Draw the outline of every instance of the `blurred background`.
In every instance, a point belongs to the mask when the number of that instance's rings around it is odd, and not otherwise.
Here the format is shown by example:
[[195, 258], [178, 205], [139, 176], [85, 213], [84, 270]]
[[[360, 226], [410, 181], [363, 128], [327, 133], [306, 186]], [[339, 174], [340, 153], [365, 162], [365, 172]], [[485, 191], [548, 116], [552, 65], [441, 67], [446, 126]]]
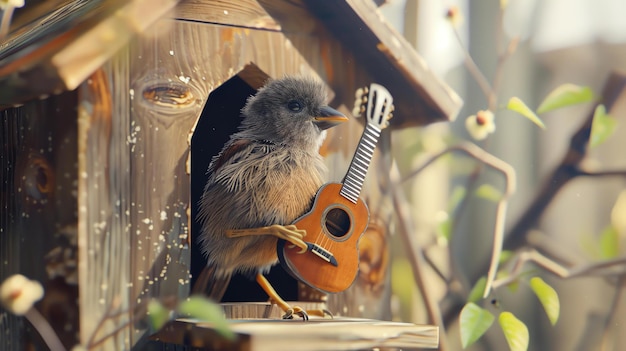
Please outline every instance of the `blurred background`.
[[[465, 117], [488, 108], [488, 101], [464, 64], [464, 52], [446, 15], [449, 8], [458, 7], [462, 18], [457, 27], [460, 40], [489, 82], [493, 81], [498, 65], [498, 51], [513, 38], [519, 38], [518, 50], [503, 63], [495, 118], [496, 132], [477, 144], [514, 167], [517, 174], [517, 191], [511, 200], [506, 220], [507, 230], [525, 213], [553, 170], [561, 161], [570, 146], [570, 139], [593, 111], [594, 104], [590, 102], [560, 109], [540, 116], [546, 125], [545, 131], [519, 115], [503, 108], [510, 97], [517, 96], [533, 109], [557, 86], [566, 83], [589, 86], [598, 97], [611, 72], [626, 72], [626, 2], [618, 0], [509, 0], [501, 17], [503, 31], [499, 32], [500, 0], [467, 1], [461, 0], [387, 0], [380, 7], [387, 18], [414, 46], [430, 67], [464, 99], [464, 107], [455, 122], [399, 132], [393, 139], [395, 154], [403, 174], [407, 174], [447, 146], [463, 140], [473, 141], [465, 129]], [[439, 300], [447, 330], [447, 350], [461, 349], [458, 327], [458, 307], [478, 278], [486, 274], [485, 263], [491, 253], [495, 204], [469, 193], [462, 211], [452, 214], [449, 207], [453, 189], [466, 186], [476, 162], [460, 155], [440, 159], [415, 176], [407, 185], [419, 241], [428, 260], [432, 261], [426, 281]], [[559, 322], [553, 327], [526, 282], [514, 292], [502, 287], [481, 304], [496, 315], [503, 310], [511, 311], [529, 327], [531, 350], [618, 350], [626, 341], [626, 308], [623, 273], [609, 277], [595, 276], [562, 280], [530, 264], [529, 274], [541, 276], [556, 289], [562, 303]], [[609, 113], [619, 121], [615, 133], [606, 143], [586, 153], [583, 164], [587, 169], [623, 171], [621, 176], [597, 177], [576, 177], [559, 191], [539, 218], [539, 223], [527, 237], [530, 245], [566, 267], [578, 267], [600, 260], [595, 246], [602, 231], [610, 222], [611, 211], [620, 191], [626, 188], [626, 156], [626, 129], [623, 125], [626, 101], [623, 93]], [[394, 264], [394, 319], [427, 322], [426, 310], [405, 258], [398, 258]], [[484, 337], [468, 349], [475, 350], [507, 350], [506, 342], [496, 322]], [[499, 174], [483, 169], [476, 184], [488, 183], [501, 190], [504, 182]], [[449, 242], [437, 234], [437, 226], [451, 215], [454, 220]], [[619, 257], [626, 255], [623, 231], [616, 243]], [[405, 252], [397, 237], [397, 253]]]

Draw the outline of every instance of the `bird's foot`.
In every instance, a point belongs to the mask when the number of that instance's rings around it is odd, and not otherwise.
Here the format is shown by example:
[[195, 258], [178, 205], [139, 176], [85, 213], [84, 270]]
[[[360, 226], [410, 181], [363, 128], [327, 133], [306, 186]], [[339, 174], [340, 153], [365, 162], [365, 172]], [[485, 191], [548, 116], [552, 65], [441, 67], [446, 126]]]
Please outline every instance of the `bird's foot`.
[[306, 230], [299, 229], [294, 225], [285, 225], [287, 226], [279, 225], [272, 225], [270, 227], [273, 233], [273, 235], [281, 239], [288, 241], [301, 249], [300, 253], [306, 252], [308, 248], [307, 244], [302, 240], [306, 235]]
[[299, 229], [294, 225], [279, 225], [278, 224], [265, 227], [241, 229], [232, 229], [226, 231], [227, 236], [232, 238], [256, 235], [272, 235], [287, 241], [301, 249], [300, 253], [306, 252], [308, 248], [307, 244], [302, 240], [306, 235], [306, 230]]
[[261, 288], [267, 293], [271, 302], [275, 304], [285, 313], [282, 317], [284, 319], [293, 319], [295, 314], [305, 321], [309, 320], [309, 316], [315, 316], [324, 317], [328, 316], [332, 319], [333, 315], [327, 310], [305, 310], [298, 306], [292, 306], [280, 297], [276, 291], [262, 274], [257, 274], [256, 279]]
[[295, 315], [299, 316], [305, 321], [309, 320], [309, 316], [313, 316], [326, 318], [333, 319], [333, 314], [329, 311], [327, 309], [323, 309], [305, 310], [298, 306], [291, 306], [283, 311], [286, 313], [282, 317], [282, 319], [293, 319]]
[[309, 316], [307, 312], [300, 307], [298, 306], [288, 307], [284, 312], [286, 313], [282, 316], [282, 319], [293, 319], [294, 315], [298, 315], [300, 317], [305, 321], [309, 320]]

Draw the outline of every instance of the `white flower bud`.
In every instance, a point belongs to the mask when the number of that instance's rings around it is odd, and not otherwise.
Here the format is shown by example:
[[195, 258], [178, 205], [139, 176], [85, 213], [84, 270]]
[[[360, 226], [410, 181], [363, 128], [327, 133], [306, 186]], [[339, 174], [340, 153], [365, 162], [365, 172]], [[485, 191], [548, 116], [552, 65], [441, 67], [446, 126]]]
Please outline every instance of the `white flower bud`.
[[470, 135], [476, 140], [483, 140], [490, 134], [495, 132], [496, 128], [494, 121], [494, 116], [492, 112], [488, 110], [481, 110], [476, 113], [476, 115], [472, 115], [467, 118], [465, 122], [466, 128]]
[[31, 280], [19, 274], [15, 274], [4, 281], [0, 287], [0, 304], [7, 310], [17, 315], [23, 315], [31, 309], [35, 303], [43, 297], [44, 293], [43, 288], [39, 282]]

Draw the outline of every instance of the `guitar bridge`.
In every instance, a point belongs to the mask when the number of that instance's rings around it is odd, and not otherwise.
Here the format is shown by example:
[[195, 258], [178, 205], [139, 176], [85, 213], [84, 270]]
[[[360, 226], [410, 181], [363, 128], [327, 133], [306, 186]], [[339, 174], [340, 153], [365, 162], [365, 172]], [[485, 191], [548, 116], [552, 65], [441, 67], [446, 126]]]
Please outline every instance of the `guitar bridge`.
[[325, 261], [336, 267], [338, 266], [338, 263], [336, 259], [332, 253], [317, 244], [307, 243], [307, 249], [320, 258]]

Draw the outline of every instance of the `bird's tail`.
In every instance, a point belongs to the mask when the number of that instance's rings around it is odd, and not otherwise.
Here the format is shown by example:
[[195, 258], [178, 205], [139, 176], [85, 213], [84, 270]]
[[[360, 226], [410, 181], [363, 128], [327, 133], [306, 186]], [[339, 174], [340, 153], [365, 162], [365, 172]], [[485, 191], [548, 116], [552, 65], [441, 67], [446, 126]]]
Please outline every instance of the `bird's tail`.
[[218, 272], [215, 266], [205, 266], [204, 268], [198, 277], [192, 289], [192, 294], [201, 294], [206, 296], [216, 302], [220, 302], [230, 282], [232, 274], [231, 273], [223, 274]]

